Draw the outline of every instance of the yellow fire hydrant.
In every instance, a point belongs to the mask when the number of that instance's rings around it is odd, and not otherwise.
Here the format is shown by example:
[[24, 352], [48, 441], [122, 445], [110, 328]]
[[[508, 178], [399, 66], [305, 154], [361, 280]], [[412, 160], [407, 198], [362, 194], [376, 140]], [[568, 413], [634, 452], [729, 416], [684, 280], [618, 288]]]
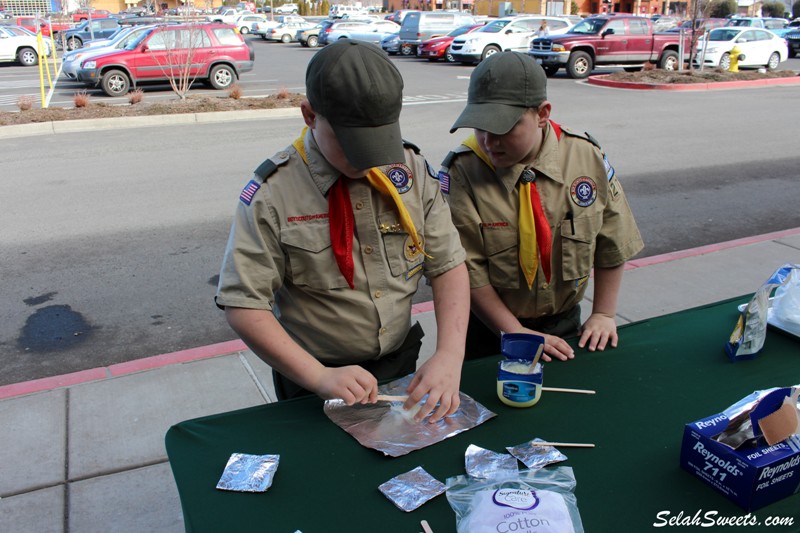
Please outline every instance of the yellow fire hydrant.
[[739, 61], [744, 60], [745, 56], [741, 53], [741, 49], [738, 48], [738, 46], [734, 46], [729, 53], [729, 66], [728, 71], [733, 72], [739, 72], [738, 65]]

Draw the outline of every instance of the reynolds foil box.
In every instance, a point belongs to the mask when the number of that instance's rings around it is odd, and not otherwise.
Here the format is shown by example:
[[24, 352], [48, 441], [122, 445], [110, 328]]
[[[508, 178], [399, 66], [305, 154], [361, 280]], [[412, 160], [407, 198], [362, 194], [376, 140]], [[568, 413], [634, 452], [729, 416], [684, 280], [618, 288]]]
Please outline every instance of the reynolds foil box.
[[[745, 440], [736, 448], [715, 439], [730, 427], [733, 417], [740, 421], [748, 416], [748, 411], [740, 411], [736, 417], [730, 412], [724, 412], [685, 425], [680, 457], [681, 467], [703, 480], [747, 511], [753, 511], [776, 501], [800, 492], [800, 438], [796, 434], [772, 445], [767, 444], [759, 428], [758, 419], [753, 420], [750, 439]], [[766, 400], [770, 396], [784, 398], [788, 389], [776, 389], [757, 401]]]

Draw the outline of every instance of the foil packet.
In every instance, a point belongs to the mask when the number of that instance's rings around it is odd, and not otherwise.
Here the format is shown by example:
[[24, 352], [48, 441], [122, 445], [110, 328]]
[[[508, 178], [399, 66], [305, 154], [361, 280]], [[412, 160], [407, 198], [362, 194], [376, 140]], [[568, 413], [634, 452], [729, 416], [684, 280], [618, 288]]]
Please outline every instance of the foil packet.
[[397, 476], [382, 484], [378, 487], [381, 492], [400, 509], [406, 512], [411, 512], [435, 497], [445, 492], [445, 485], [432, 476], [420, 466], [408, 472]]
[[726, 353], [731, 361], [755, 358], [758, 352], [762, 349], [765, 342], [770, 304], [769, 294], [775, 289], [786, 285], [791, 281], [793, 276], [796, 280], [800, 274], [800, 265], [787, 263], [775, 271], [772, 275], [756, 292], [750, 301], [741, 313], [734, 329], [725, 347]]
[[221, 477], [216, 486], [217, 489], [223, 490], [245, 492], [265, 492], [271, 485], [279, 463], [279, 455], [253, 455], [238, 453], [233, 453], [228, 461]]
[[537, 446], [536, 442], [546, 442], [542, 439], [536, 438], [531, 441], [511, 447], [506, 448], [510, 454], [523, 463], [529, 469], [537, 469], [555, 463], [567, 460], [567, 456], [562, 453], [554, 446]]
[[[418, 423], [402, 408], [403, 402], [379, 402], [373, 404], [347, 406], [342, 399], [326, 400], [324, 404], [324, 412], [329, 419], [352, 436], [363, 446], [377, 450], [388, 456], [397, 457], [442, 441], [477, 426], [497, 415], [461, 391], [459, 409], [453, 414], [443, 418], [433, 425], [426, 419]], [[391, 396], [404, 396], [414, 374], [412, 374], [379, 387], [379, 394]]]
[[491, 478], [513, 476], [519, 471], [518, 467], [517, 460], [513, 455], [497, 453], [480, 447], [475, 445], [470, 445], [465, 452], [465, 470], [468, 476], [476, 478], [491, 479]]

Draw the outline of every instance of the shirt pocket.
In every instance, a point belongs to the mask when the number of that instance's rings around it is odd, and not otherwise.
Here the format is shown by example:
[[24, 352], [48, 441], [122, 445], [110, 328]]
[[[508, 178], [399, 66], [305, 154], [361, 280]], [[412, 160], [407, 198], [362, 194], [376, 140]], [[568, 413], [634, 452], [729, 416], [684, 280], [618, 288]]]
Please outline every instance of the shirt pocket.
[[317, 226], [310, 225], [281, 228], [281, 240], [285, 247], [288, 259], [287, 274], [295, 285], [302, 286], [323, 290], [348, 287], [347, 281], [341, 273], [336, 262], [331, 243], [329, 226]]
[[[410, 249], [407, 254], [405, 248], [407, 242], [411, 244], [410, 236], [402, 227], [396, 214], [394, 213], [386, 213], [378, 217], [379, 228], [386, 228], [381, 230], [381, 234], [385, 256], [387, 259], [392, 276], [399, 277], [403, 275], [408, 271], [413, 263], [418, 263], [424, 257], [420, 254], [412, 254]], [[418, 229], [418, 235], [423, 238]], [[406, 256], [411, 256], [411, 260]]]
[[566, 220], [561, 223], [562, 265], [562, 277], [564, 281], [578, 280], [587, 277], [592, 269], [596, 239], [602, 224], [601, 214], [595, 214]]
[[515, 228], [509, 226], [505, 227], [482, 228], [484, 247], [486, 253], [488, 265], [488, 271], [491, 285], [498, 288], [519, 288], [518, 234]]

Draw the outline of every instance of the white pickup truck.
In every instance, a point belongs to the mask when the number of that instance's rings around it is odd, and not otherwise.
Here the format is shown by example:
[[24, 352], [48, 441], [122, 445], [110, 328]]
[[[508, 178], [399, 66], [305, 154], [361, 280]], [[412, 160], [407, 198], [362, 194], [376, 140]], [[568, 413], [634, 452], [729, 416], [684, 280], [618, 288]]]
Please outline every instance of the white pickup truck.
[[218, 22], [226, 24], [234, 24], [239, 17], [245, 14], [250, 14], [251, 12], [234, 8], [225, 8], [216, 13], [207, 16], [206, 20], [210, 22]]

